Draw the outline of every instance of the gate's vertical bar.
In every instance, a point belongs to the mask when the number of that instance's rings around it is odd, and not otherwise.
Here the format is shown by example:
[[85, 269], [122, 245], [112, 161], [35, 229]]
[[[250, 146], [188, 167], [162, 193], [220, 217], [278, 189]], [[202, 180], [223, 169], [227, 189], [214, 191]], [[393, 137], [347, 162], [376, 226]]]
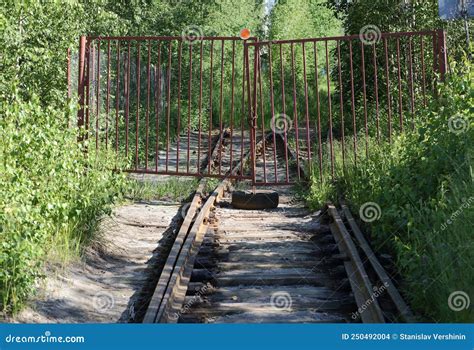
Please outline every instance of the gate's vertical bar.
[[420, 39], [421, 43], [420, 44], [421, 65], [422, 75], [422, 87], [423, 101], [423, 105], [425, 108], [427, 104], [426, 91], [426, 72], [424, 56], [424, 36], [422, 35], [421, 34]]
[[302, 41], [302, 48], [303, 70], [304, 91], [305, 95], [305, 109], [306, 131], [306, 139], [308, 156], [309, 174], [311, 174], [312, 170], [311, 149], [310, 134], [309, 111], [308, 85], [307, 83], [306, 60], [306, 54], [305, 45]]
[[388, 47], [387, 38], [383, 38], [384, 42], [385, 62], [385, 72], [386, 78], [387, 100], [387, 104], [388, 134], [388, 138], [390, 144], [391, 142], [392, 127], [391, 120], [391, 98], [390, 89], [389, 62]]
[[296, 143], [296, 150], [297, 166], [298, 180], [302, 179], [301, 178], [300, 162], [299, 155], [299, 131], [297, 111], [297, 106], [296, 85], [295, 62], [295, 58], [294, 45], [295, 44], [291, 43], [291, 66], [293, 82], [293, 115], [294, 113], [293, 120], [295, 129]]
[[169, 44], [168, 51], [167, 84], [167, 109], [166, 144], [166, 152], [165, 171], [168, 172], [169, 161], [170, 141], [170, 128], [171, 106], [171, 102], [170, 104], [171, 96], [171, 68], [172, 46], [172, 42], [170, 39]]
[[280, 59], [281, 75], [281, 79], [282, 105], [282, 110], [284, 117], [285, 122], [284, 129], [284, 148], [285, 156], [286, 178], [286, 182], [289, 183], [289, 175], [288, 152], [288, 122], [286, 114], [285, 88], [285, 83], [284, 74], [285, 76], [284, 68], [282, 46], [281, 42], [279, 45]]
[[413, 58], [412, 51], [412, 38], [410, 37], [408, 38], [409, 42], [409, 58], [408, 56], [409, 62], [409, 75], [410, 95], [410, 99], [411, 103], [410, 108], [412, 116], [412, 128], [415, 129], [415, 123], [414, 116], [415, 108], [414, 103], [415, 105], [414, 90], [413, 67], [413, 61], [412, 63]]
[[339, 88], [340, 106], [341, 128], [342, 155], [342, 163], [343, 171], [344, 173], [346, 169], [345, 166], [345, 141], [344, 118], [344, 102], [343, 93], [342, 74], [341, 57], [341, 53], [340, 40], [337, 40], [337, 44], [338, 66]]
[[160, 138], [159, 129], [159, 124], [160, 118], [159, 120], [161, 109], [161, 41], [158, 41], [158, 45], [157, 49], [158, 53], [157, 61], [156, 78], [156, 84], [155, 88], [156, 92], [156, 106], [155, 110], [156, 114], [156, 121], [155, 119], [156, 127], [155, 125], [156, 130], [155, 151], [155, 171], [158, 172], [159, 166], [159, 142]]
[[176, 152], [177, 150], [176, 159], [176, 173], [180, 172], [179, 171], [179, 160], [180, 144], [181, 112], [181, 88], [182, 66], [182, 40], [180, 40], [178, 44], [178, 88], [177, 111], [177, 137]]
[[[86, 44], [87, 40], [85, 36], [81, 36], [79, 40], [78, 66], [78, 92], [79, 108], [77, 114], [77, 126], [81, 129], [84, 125], [85, 100], [85, 71], [86, 49]], [[83, 139], [82, 131], [79, 130], [80, 134], [78, 136], [78, 141], [82, 141]]]
[[115, 146], [116, 154], [118, 157], [118, 148], [119, 144], [118, 129], [119, 111], [120, 91], [120, 41], [117, 41], [117, 87], [115, 101], [116, 99], [116, 111], [115, 132]]
[[349, 40], [349, 51], [350, 67], [351, 89], [351, 102], [353, 129], [353, 144], [354, 150], [353, 148], [354, 156], [354, 166], [357, 166], [357, 127], [356, 123], [355, 100], [354, 82], [353, 61], [353, 55], [352, 42], [350, 38]]
[[361, 44], [361, 69], [362, 75], [363, 95], [364, 117], [365, 139], [366, 157], [368, 158], [369, 153], [368, 148], [369, 137], [368, 132], [368, 125], [367, 104], [367, 97], [366, 84], [365, 63], [365, 52], [364, 48], [365, 44], [361, 39], [360, 46]]
[[148, 166], [149, 144], [149, 122], [150, 100], [150, 76], [151, 54], [151, 42], [152, 41], [148, 40], [148, 51], [147, 72], [147, 93], [146, 104], [147, 102], [146, 111], [146, 129], [145, 134], [146, 132], [145, 139], [145, 170], [148, 170]]
[[202, 127], [202, 103], [203, 91], [202, 92], [203, 83], [203, 41], [201, 41], [200, 48], [200, 75], [199, 90], [199, 94], [198, 127], [198, 153], [197, 158], [198, 170], [198, 174], [202, 173], [201, 172], [201, 166], [200, 162], [201, 152]]
[[[220, 136], [223, 137], [223, 90], [224, 68], [224, 49], [225, 41], [221, 39], [221, 64], [220, 85], [219, 108], [219, 128]], [[218, 174], [221, 175], [222, 159], [222, 149], [223, 143], [220, 143], [219, 146], [218, 158], [219, 162], [218, 167]]]
[[[262, 153], [263, 165], [263, 170], [264, 180], [265, 184], [267, 182], [266, 165], [266, 148], [265, 125], [265, 121], [264, 106], [262, 88], [261, 60], [259, 56], [258, 59], [258, 83], [259, 95], [258, 99], [260, 102], [260, 109], [262, 137], [262, 145], [263, 149]], [[260, 46], [259, 49], [260, 51]]]
[[327, 88], [328, 90], [328, 103], [329, 125], [329, 132], [330, 150], [331, 172], [332, 177], [334, 180], [335, 172], [334, 155], [333, 136], [333, 132], [332, 109], [331, 89], [330, 76], [329, 57], [328, 46], [328, 42], [326, 39], [325, 43], [326, 65]]
[[111, 78], [110, 69], [110, 56], [111, 52], [110, 45], [110, 40], [108, 40], [107, 43], [107, 88], [106, 105], [106, 109], [105, 130], [105, 148], [108, 149], [108, 127], [109, 123], [110, 103], [110, 76]]
[[443, 29], [439, 29], [437, 32], [438, 44], [437, 43], [438, 55], [438, 65], [440, 77], [440, 80], [443, 81], [445, 80], [445, 76], [447, 67], [447, 59], [446, 38], [446, 33]]
[[92, 40], [89, 44], [88, 57], [88, 72], [87, 85], [88, 95], [86, 115], [86, 127], [88, 131], [87, 138], [89, 138], [90, 134], [89, 130], [91, 127], [91, 120], [93, 116], [90, 115], [94, 113], [94, 99], [95, 95], [94, 88], [95, 78], [94, 80], [95, 74], [95, 48], [94, 43]]
[[402, 89], [401, 68], [400, 47], [400, 39], [398, 36], [396, 40], [397, 53], [397, 57], [398, 77], [398, 92], [399, 102], [398, 100], [399, 108], [399, 120], [400, 132], [403, 132], [403, 100]]
[[317, 111], [317, 122], [318, 144], [318, 157], [320, 181], [322, 185], [323, 179], [323, 172], [322, 149], [322, 141], [321, 118], [320, 98], [319, 87], [319, 83], [318, 62], [317, 43], [316, 40], [313, 44], [314, 57], [315, 71], [315, 88]]
[[89, 123], [90, 103], [90, 74], [91, 66], [90, 59], [91, 53], [90, 55], [91, 47], [91, 41], [87, 39], [86, 48], [86, 89], [85, 110], [85, 136], [87, 141], [89, 138]]
[[233, 138], [234, 116], [234, 93], [235, 87], [234, 89], [235, 81], [235, 41], [232, 41], [232, 52], [231, 81], [231, 108], [230, 129], [230, 174], [232, 177], [233, 163], [233, 145], [234, 141]]
[[[240, 120], [241, 132], [240, 155], [240, 174], [243, 175], [243, 170], [244, 148], [244, 122], [245, 106], [246, 82], [248, 83], [247, 79], [248, 57], [245, 55], [248, 55], [248, 50], [246, 42], [244, 42], [242, 72], [242, 88], [241, 111], [241, 116]], [[248, 121], [251, 116], [250, 110], [250, 106], [248, 106]], [[251, 138], [251, 134], [249, 134], [249, 138]], [[251, 133], [251, 128], [249, 132]], [[250, 126], [250, 120], [249, 123]], [[246, 51], [247, 48], [247, 53]]]
[[273, 129], [272, 127], [273, 137], [273, 147], [274, 169], [275, 182], [278, 183], [277, 165], [276, 148], [276, 136], [275, 132], [276, 122], [275, 118], [274, 97], [273, 85], [272, 58], [272, 47], [271, 42], [268, 46], [268, 52], [269, 62], [268, 66], [269, 68], [270, 90], [271, 111], [272, 121]]
[[140, 75], [141, 77], [140, 58], [141, 53], [140, 51], [141, 43], [139, 40], [137, 43], [137, 66], [136, 70], [137, 78], [137, 96], [136, 119], [136, 124], [135, 147], [135, 170], [137, 170], [139, 166], [139, 123], [140, 115], [139, 117], [140, 107], [140, 92], [141, 82]]
[[126, 95], [125, 122], [125, 151], [126, 157], [128, 157], [129, 149], [129, 126], [130, 104], [130, 83], [131, 77], [130, 73], [131, 59], [131, 43], [128, 39], [127, 52], [127, 70], [126, 74], [123, 78], [127, 81], [123, 83], [126, 90], [125, 95]]
[[380, 120], [379, 105], [379, 99], [378, 78], [378, 72], [377, 55], [376, 44], [374, 41], [373, 46], [373, 54], [374, 76], [374, 81], [376, 109], [376, 128], [377, 142], [379, 145], [380, 141], [380, 125], [379, 118]]
[[212, 117], [213, 93], [212, 95], [213, 89], [213, 60], [214, 42], [215, 41], [211, 40], [210, 53], [210, 86], [209, 84], [210, 91], [209, 96], [210, 94], [209, 101], [209, 120], [208, 143], [208, 173], [210, 176], [211, 172], [211, 165], [212, 161], [211, 157], [212, 153]]
[[252, 93], [250, 85], [251, 84], [250, 75], [249, 46], [246, 41], [244, 44], [244, 49], [245, 65], [247, 85], [247, 91], [248, 111], [249, 115], [250, 137], [251, 168], [253, 185], [257, 184], [256, 183], [256, 152], [255, 148], [256, 144], [256, 123], [257, 115], [256, 117], [257, 109], [257, 81], [258, 59], [258, 46], [259, 45], [258, 40], [254, 46], [254, 58], [253, 60], [254, 64]]
[[432, 33], [433, 57], [433, 67], [431, 83], [432, 87], [432, 90], [435, 95], [437, 94], [437, 81], [436, 74], [438, 71], [438, 64], [437, 66], [438, 60], [438, 43], [439, 45], [437, 32], [436, 31]]
[[[257, 107], [257, 80], [259, 71], [260, 61], [260, 45], [258, 41], [254, 47], [254, 60], [253, 83], [253, 99], [249, 99], [253, 105], [253, 113], [251, 121], [252, 123], [251, 129], [253, 130], [251, 140], [251, 148], [252, 160], [253, 176], [254, 180], [253, 182], [255, 186], [256, 180], [256, 131], [258, 114]], [[262, 134], [262, 138], [266, 137]]]
[[188, 91], [188, 110], [187, 131], [187, 172], [189, 175], [190, 161], [190, 131], [191, 125], [190, 127], [191, 121], [192, 89], [192, 55], [192, 51], [193, 43], [189, 43], [189, 70]]
[[98, 152], [99, 144], [99, 129], [100, 107], [100, 56], [100, 42], [101, 44], [100, 37], [97, 41], [97, 80], [96, 85], [97, 83], [96, 90], [96, 149]]

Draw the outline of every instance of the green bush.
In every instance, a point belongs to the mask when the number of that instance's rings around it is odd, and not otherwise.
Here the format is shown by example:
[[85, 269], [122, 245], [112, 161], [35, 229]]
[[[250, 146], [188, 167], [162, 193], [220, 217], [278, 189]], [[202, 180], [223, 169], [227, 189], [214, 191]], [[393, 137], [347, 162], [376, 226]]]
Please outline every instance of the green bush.
[[110, 205], [119, 197], [124, 181], [124, 175], [113, 172], [115, 158], [96, 154], [91, 151], [86, 155], [77, 140], [77, 129], [67, 127], [69, 118], [74, 116], [73, 109], [45, 107], [40, 104], [38, 98], [34, 97], [29, 101], [23, 101], [17, 97], [0, 103], [0, 142], [1, 146], [0, 181], [0, 298], [1, 308], [5, 311], [17, 311], [33, 290], [34, 283], [41, 274], [41, 268], [46, 258], [53, 249], [62, 256], [77, 252], [83, 243], [91, 237], [98, 219], [110, 211]]
[[473, 111], [474, 105], [472, 84], [473, 80], [472, 65], [466, 62], [467, 67], [449, 76], [446, 82], [439, 87], [439, 96], [432, 101], [428, 108], [417, 116], [415, 132], [398, 136], [392, 145], [385, 144], [371, 148], [369, 158], [360, 160], [357, 167], [348, 166], [344, 174], [339, 160], [336, 165], [336, 178], [334, 183], [327, 180], [322, 184], [315, 176], [308, 198], [311, 205], [316, 206], [327, 200], [335, 200], [341, 196], [347, 198], [356, 214], [364, 203], [375, 202], [381, 207], [381, 218], [365, 226], [371, 233], [372, 242], [379, 251], [386, 251], [396, 256], [396, 264], [402, 279], [402, 290], [414, 309], [424, 320], [440, 322], [473, 322], [472, 308], [457, 312], [449, 307], [448, 300], [451, 293], [457, 291], [470, 292], [474, 280], [472, 223], [474, 219], [474, 179], [472, 170], [473, 160], [474, 124]]

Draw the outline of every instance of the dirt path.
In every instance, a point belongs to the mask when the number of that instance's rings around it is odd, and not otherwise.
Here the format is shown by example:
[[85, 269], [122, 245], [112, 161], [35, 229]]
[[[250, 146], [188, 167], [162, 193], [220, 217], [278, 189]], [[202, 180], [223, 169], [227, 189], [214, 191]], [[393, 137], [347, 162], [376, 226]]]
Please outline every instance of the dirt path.
[[38, 290], [37, 296], [30, 305], [11, 321], [24, 323], [85, 323], [108, 322], [131, 322], [143, 312], [138, 305], [141, 305], [141, 299], [149, 286], [150, 282], [160, 271], [150, 267], [159, 265], [161, 260], [166, 258], [164, 251], [169, 244], [169, 239], [176, 227], [180, 218], [179, 203], [162, 203], [158, 204], [131, 204], [117, 208], [111, 218], [105, 219], [101, 226], [102, 236], [99, 241], [89, 247], [82, 262], [71, 263], [63, 272], [50, 274]]

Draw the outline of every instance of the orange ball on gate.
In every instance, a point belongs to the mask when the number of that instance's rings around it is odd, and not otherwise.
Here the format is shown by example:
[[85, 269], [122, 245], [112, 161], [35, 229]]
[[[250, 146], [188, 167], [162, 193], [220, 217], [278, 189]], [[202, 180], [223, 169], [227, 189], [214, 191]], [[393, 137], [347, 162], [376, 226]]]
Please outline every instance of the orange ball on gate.
[[240, 31], [240, 38], [244, 40], [246, 40], [250, 38], [250, 34], [251, 34], [249, 29], [245, 28]]

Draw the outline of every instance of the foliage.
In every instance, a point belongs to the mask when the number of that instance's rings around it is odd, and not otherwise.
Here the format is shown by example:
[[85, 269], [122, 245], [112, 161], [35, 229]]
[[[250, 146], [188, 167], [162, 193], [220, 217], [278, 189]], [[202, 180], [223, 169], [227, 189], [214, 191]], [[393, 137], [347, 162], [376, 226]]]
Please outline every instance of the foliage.
[[[41, 270], [44, 260], [53, 247], [57, 251], [77, 251], [82, 244], [88, 241], [94, 230], [94, 223], [104, 214], [109, 213], [111, 204], [119, 197], [124, 183], [124, 176], [111, 172], [115, 157], [100, 156], [90, 152], [86, 155], [81, 145], [77, 143], [77, 135], [74, 129], [69, 129], [65, 126], [74, 109], [58, 109], [42, 106], [38, 98], [33, 95], [29, 101], [24, 101], [19, 97], [0, 103], [0, 133], [2, 157], [0, 165], [0, 267], [0, 302], [4, 310], [17, 310], [32, 291], [35, 279], [41, 275]], [[61, 242], [61, 246], [51, 246], [52, 241], [56, 243]]]
[[473, 263], [472, 231], [468, 223], [474, 221], [474, 178], [472, 174], [474, 129], [473, 111], [474, 107], [472, 63], [464, 61], [438, 90], [439, 97], [431, 102], [427, 109], [417, 114], [416, 131], [398, 136], [392, 145], [384, 144], [370, 148], [370, 158], [360, 160], [357, 167], [347, 166], [343, 171], [341, 163], [337, 162], [336, 180], [333, 184], [327, 177], [323, 184], [315, 176], [308, 200], [314, 206], [328, 200], [336, 200], [340, 195], [348, 199], [356, 214], [364, 203], [375, 202], [381, 207], [381, 218], [370, 225], [371, 237], [377, 248], [396, 255], [396, 263], [403, 280], [403, 291], [413, 307], [425, 320], [440, 322], [472, 322], [472, 311], [453, 312], [448, 306], [448, 297], [454, 290], [469, 291], [474, 279]]
[[152, 200], [167, 200], [182, 201], [187, 199], [196, 187], [198, 182], [196, 179], [180, 178], [173, 177], [162, 181], [158, 181], [154, 182], [140, 179], [130, 179], [127, 186], [126, 197], [133, 200], [143, 200], [147, 201]]

